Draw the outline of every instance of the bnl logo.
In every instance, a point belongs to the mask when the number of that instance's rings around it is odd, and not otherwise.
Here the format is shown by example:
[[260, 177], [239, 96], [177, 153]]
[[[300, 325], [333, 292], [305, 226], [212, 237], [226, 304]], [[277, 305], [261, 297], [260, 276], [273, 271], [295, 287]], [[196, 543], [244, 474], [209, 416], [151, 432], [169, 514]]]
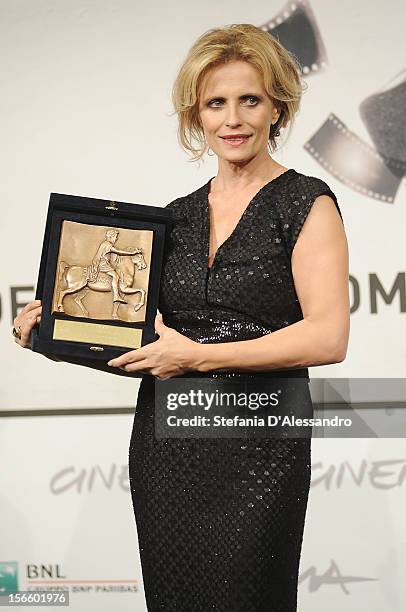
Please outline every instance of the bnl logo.
[[2, 596], [14, 593], [18, 591], [18, 566], [17, 562], [0, 562], [0, 596]]

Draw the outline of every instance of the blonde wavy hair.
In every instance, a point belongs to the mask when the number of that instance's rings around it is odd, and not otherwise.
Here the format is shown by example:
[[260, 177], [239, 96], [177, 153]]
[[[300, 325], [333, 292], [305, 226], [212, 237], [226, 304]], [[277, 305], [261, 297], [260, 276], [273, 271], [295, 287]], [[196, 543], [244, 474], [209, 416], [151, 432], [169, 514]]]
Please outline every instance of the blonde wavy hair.
[[[264, 88], [274, 105], [281, 111], [278, 120], [270, 129], [268, 147], [272, 153], [277, 147], [277, 139], [280, 135], [280, 130], [289, 126], [289, 137], [293, 126], [294, 115], [298, 112], [302, 95], [307, 87], [301, 76], [301, 67], [296, 57], [281, 45], [277, 39], [267, 32], [251, 24], [232, 24], [222, 28], [214, 28], [207, 31], [198, 38], [189, 51], [176, 77], [172, 90], [173, 114], [178, 114], [178, 141], [182, 148], [193, 155], [191, 161], [197, 161], [202, 159], [208, 148], [199, 116], [199, 94], [204, 77], [212, 68], [234, 60], [245, 60], [258, 69], [263, 79]], [[195, 147], [192, 140], [196, 140], [199, 146]]]

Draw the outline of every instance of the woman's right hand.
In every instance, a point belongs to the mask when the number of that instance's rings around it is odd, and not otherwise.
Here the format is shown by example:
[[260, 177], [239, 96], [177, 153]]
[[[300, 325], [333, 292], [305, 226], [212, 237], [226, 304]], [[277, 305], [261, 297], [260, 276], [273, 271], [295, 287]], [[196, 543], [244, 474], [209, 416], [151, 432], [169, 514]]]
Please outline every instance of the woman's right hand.
[[19, 338], [14, 338], [15, 342], [24, 348], [31, 348], [30, 341], [30, 335], [32, 328], [40, 322], [42, 309], [41, 300], [34, 300], [26, 305], [15, 318], [13, 323], [15, 328], [18, 330], [19, 326], [21, 326]]

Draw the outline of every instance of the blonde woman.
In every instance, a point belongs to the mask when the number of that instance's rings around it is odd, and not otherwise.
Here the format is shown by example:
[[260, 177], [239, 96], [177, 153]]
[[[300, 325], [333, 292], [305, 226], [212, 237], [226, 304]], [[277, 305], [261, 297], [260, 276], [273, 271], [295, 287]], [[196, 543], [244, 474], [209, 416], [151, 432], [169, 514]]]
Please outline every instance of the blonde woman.
[[[344, 226], [336, 197], [324, 181], [279, 164], [272, 157], [282, 128], [291, 128], [304, 90], [295, 58], [266, 32], [250, 24], [237, 24], [205, 32], [192, 46], [176, 78], [172, 97], [179, 120], [179, 143], [199, 161], [210, 148], [218, 159], [218, 174], [196, 190], [169, 203], [177, 221], [166, 249], [159, 308], [161, 314], [155, 319], [159, 340], [111, 361], [104, 369], [122, 374], [144, 373], [139, 392], [129, 452], [129, 470], [148, 612], [294, 612], [297, 608], [298, 573], [309, 488], [311, 463], [309, 438], [256, 439], [156, 438], [154, 428], [154, 380], [189, 376], [214, 377], [219, 385], [228, 380], [256, 381], [282, 374], [308, 379], [308, 366], [342, 362], [346, 356], [349, 333], [348, 250]], [[22, 325], [20, 344], [28, 346], [28, 333], [40, 316], [41, 305], [33, 301], [16, 317], [15, 326]]]

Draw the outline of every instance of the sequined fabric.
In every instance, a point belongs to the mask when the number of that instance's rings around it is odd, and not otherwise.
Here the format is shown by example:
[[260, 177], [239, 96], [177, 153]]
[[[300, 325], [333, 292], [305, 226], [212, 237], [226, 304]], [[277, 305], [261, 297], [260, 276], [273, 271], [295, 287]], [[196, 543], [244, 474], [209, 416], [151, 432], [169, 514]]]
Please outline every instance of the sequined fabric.
[[[310, 481], [310, 439], [169, 438], [156, 439], [154, 432], [154, 376], [147, 375], [141, 381], [129, 451], [129, 475], [138, 535], [146, 601], [149, 612], [209, 612], [296, 612], [299, 564]], [[192, 193], [171, 202], [177, 224], [173, 229], [166, 249], [159, 308], [166, 324], [199, 343], [229, 342], [257, 338], [292, 324], [303, 317], [291, 274], [290, 257], [301, 228], [316, 197], [324, 193], [330, 195], [338, 207], [336, 198], [324, 181], [298, 173], [292, 169], [265, 185], [252, 199], [232, 234], [218, 249], [211, 270], [207, 267], [209, 244], [208, 196], [210, 181]], [[272, 377], [273, 373], [261, 371], [248, 373], [215, 371], [202, 374], [220, 380]], [[290, 370], [291, 375], [308, 377], [308, 369]]]

